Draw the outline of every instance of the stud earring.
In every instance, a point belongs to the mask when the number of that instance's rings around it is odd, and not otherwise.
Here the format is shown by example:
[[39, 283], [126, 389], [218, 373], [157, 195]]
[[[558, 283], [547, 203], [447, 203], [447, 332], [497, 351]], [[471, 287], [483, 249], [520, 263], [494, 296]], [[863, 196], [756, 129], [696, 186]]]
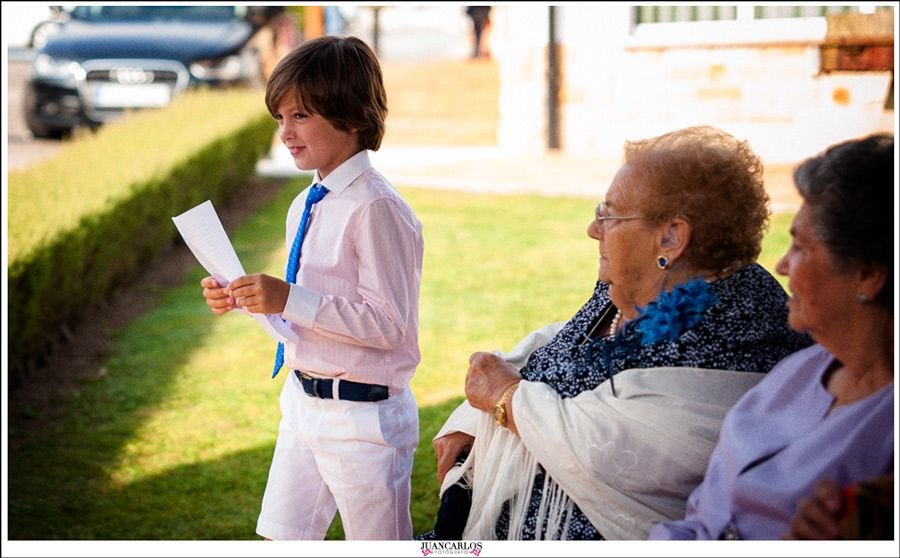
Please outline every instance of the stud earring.
[[668, 259], [664, 256], [659, 256], [657, 259], [657, 265], [659, 269], [663, 270], [667, 269], [669, 263]]
[[868, 302], [869, 300], [868, 296], [864, 293], [863, 292], [859, 292], [856, 294], [856, 298], [859, 303], [864, 304]]

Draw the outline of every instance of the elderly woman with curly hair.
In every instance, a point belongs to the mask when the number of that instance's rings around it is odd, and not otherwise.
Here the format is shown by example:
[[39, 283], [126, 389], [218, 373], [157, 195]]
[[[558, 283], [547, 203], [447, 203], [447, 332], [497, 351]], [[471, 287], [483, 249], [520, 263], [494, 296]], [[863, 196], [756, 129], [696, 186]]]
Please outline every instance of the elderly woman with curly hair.
[[[473, 353], [466, 381], [467, 402], [457, 409], [434, 439], [443, 496], [461, 483], [472, 487], [471, 509], [461, 537], [475, 539], [644, 539], [653, 523], [683, 516], [686, 497], [701, 480], [724, 414], [736, 400], [783, 357], [810, 344], [809, 338], [788, 328], [784, 288], [756, 262], [769, 214], [760, 161], [746, 143], [711, 127], [694, 127], [625, 145], [625, 160], [596, 210], [586, 233], [599, 243], [599, 277], [593, 295], [568, 323], [549, 326], [530, 335], [509, 354]], [[461, 534], [444, 531], [445, 509], [434, 532], [421, 537], [450, 538]]]

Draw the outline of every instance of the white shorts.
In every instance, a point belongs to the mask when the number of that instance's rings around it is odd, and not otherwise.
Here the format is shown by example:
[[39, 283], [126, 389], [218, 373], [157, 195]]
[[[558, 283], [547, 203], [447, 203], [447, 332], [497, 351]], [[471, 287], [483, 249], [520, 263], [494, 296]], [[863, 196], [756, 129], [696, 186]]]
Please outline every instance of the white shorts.
[[415, 399], [409, 388], [380, 402], [360, 402], [314, 398], [306, 394], [295, 374], [289, 373], [280, 396], [282, 418], [256, 532], [263, 537], [274, 540], [322, 540], [338, 509], [347, 540], [412, 540], [412, 524], [409, 510], [413, 456], [418, 440], [418, 414]]

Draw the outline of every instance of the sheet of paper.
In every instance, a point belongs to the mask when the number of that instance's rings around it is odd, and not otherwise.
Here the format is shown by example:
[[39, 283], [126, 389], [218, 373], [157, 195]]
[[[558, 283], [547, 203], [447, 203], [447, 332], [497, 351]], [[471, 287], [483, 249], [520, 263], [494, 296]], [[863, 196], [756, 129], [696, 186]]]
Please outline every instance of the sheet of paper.
[[[246, 274], [211, 202], [208, 200], [172, 219], [186, 244], [204, 269], [222, 285], [226, 285], [238, 277]], [[298, 337], [280, 316], [273, 314], [254, 314], [240, 308], [239, 310], [253, 317], [273, 338], [280, 342], [296, 342]]]

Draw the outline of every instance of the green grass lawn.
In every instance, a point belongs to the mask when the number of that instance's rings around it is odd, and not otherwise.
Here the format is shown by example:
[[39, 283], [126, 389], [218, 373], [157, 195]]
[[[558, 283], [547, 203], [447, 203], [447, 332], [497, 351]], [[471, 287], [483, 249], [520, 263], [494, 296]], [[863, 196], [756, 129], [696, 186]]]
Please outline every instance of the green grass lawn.
[[[8, 432], [17, 449], [9, 455], [9, 539], [142, 540], [212, 540], [257, 539], [254, 530], [279, 420], [278, 395], [286, 374], [270, 379], [275, 344], [250, 317], [235, 314], [217, 318], [206, 307], [197, 284], [206, 273], [197, 265], [181, 287], [164, 293], [157, 307], [118, 333], [103, 373], [83, 382], [55, 420], [27, 436], [12, 423]], [[596, 243], [584, 234], [594, 208], [591, 200], [558, 197], [482, 195], [408, 188], [403, 192], [423, 223], [426, 247], [420, 306], [421, 363], [411, 384], [420, 406], [420, 442], [413, 473], [412, 511], [415, 534], [432, 528], [438, 501], [434, 458], [430, 440], [462, 397], [463, 380], [471, 351], [510, 348], [528, 332], [544, 324], [569, 318], [592, 293], [598, 260]], [[282, 236], [284, 215], [292, 198], [309, 180], [296, 180], [238, 230], [228, 231], [246, 270], [280, 275], [286, 254]], [[766, 241], [762, 263], [771, 269], [786, 246], [790, 216], [777, 216]], [[338, 519], [327, 538], [343, 538]]]

